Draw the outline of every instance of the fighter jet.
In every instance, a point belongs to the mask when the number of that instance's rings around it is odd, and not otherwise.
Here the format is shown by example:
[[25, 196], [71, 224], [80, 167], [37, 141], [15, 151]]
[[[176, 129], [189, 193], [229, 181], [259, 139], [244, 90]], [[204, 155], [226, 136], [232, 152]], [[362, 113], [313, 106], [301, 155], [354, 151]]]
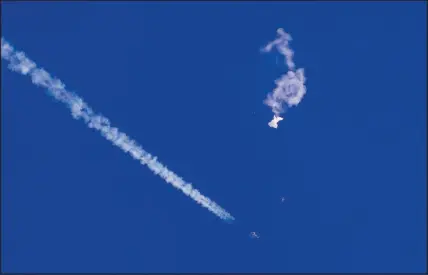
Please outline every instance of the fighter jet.
[[283, 120], [283, 118], [275, 115], [274, 116], [272, 120], [272, 121], [269, 122], [268, 125], [273, 128], [277, 128], [278, 126], [278, 122], [282, 120]]

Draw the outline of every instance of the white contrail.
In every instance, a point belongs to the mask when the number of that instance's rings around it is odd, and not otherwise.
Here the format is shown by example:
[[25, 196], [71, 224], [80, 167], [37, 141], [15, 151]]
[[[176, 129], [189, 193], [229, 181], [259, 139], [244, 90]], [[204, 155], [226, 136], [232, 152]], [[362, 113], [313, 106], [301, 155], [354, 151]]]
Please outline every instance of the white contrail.
[[157, 157], [153, 156], [144, 150], [133, 140], [116, 128], [110, 126], [109, 120], [103, 116], [95, 113], [80, 97], [73, 93], [66, 90], [64, 85], [59, 79], [51, 77], [49, 73], [42, 68], [38, 68], [36, 64], [31, 60], [27, 58], [25, 53], [16, 51], [2, 36], [1, 43], [1, 57], [9, 62], [8, 68], [23, 75], [30, 75], [32, 80], [33, 84], [47, 89], [49, 95], [61, 102], [64, 103], [71, 109], [72, 115], [75, 119], [81, 118], [89, 127], [100, 131], [103, 136], [125, 152], [128, 153], [142, 164], [148, 166], [153, 172], [197, 202], [222, 219], [228, 221], [233, 221], [234, 217], [214, 202], [204, 196], [196, 189], [192, 187], [192, 184], [186, 182], [157, 160]]
[[[278, 115], [285, 112], [285, 108], [294, 106], [299, 104], [306, 92], [304, 70], [302, 68], [295, 70], [295, 64], [293, 60], [294, 51], [289, 47], [289, 43], [292, 39], [291, 36], [282, 29], [280, 27], [277, 31], [278, 37], [273, 41], [268, 43], [262, 50], [264, 52], [270, 52], [275, 46], [280, 54], [284, 55], [286, 64], [289, 70], [288, 72], [275, 81], [276, 87], [271, 94], [270, 92], [263, 103], [271, 107], [274, 114], [273, 120], [267, 124], [273, 128], [278, 128], [278, 122], [283, 119], [283, 118]], [[286, 106], [282, 105], [286, 102]]]

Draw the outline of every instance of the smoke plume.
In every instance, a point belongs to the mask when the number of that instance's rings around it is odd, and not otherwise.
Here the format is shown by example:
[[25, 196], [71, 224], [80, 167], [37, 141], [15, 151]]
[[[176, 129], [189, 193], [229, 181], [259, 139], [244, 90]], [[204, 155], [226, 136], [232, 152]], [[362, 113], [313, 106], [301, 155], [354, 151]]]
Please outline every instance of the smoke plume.
[[269, 106], [274, 114], [273, 120], [267, 124], [273, 128], [278, 128], [278, 122], [283, 119], [280, 115], [285, 112], [288, 107], [297, 106], [303, 98], [306, 92], [305, 82], [304, 69], [300, 68], [296, 70], [296, 66], [293, 60], [294, 53], [289, 45], [292, 37], [281, 28], [277, 30], [277, 38], [273, 41], [269, 42], [262, 50], [262, 52], [269, 52], [275, 48], [279, 53], [285, 57], [285, 63], [288, 68], [288, 72], [281, 76], [279, 79], [275, 80], [276, 88], [270, 93], [269, 93], [264, 101], [265, 105]]

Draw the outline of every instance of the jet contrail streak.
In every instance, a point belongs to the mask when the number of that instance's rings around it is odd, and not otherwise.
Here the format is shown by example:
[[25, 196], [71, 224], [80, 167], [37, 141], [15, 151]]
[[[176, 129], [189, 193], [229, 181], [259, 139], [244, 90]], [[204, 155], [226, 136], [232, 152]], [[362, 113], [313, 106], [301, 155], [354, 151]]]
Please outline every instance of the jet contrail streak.
[[101, 135], [125, 152], [128, 153], [142, 164], [147, 166], [150, 170], [197, 202], [222, 219], [230, 222], [234, 220], [234, 217], [221, 207], [200, 193], [197, 189], [193, 188], [191, 183], [187, 183], [173, 172], [157, 160], [157, 157], [153, 156], [147, 152], [139, 145], [125, 134], [121, 132], [115, 127], [111, 127], [108, 119], [100, 114], [95, 114], [93, 110], [77, 95], [66, 90], [64, 85], [59, 79], [51, 77], [49, 73], [42, 68], [38, 68], [36, 63], [26, 57], [25, 53], [17, 51], [2, 36], [1, 43], [1, 54], [2, 58], [9, 62], [8, 68], [23, 75], [29, 75], [35, 85], [45, 88], [50, 96], [67, 105], [71, 110], [72, 116], [76, 119], [82, 119], [87, 124], [89, 128], [93, 128], [101, 132]]

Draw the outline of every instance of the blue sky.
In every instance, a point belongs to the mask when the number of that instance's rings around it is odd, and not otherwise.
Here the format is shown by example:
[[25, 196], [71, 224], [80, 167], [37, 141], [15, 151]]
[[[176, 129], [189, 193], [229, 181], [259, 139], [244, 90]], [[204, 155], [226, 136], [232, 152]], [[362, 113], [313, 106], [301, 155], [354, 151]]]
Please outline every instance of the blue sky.
[[[386, 3], [288, 3], [165, 3], [46, 3], [7, 3], [2, 5], [2, 35], [35, 62], [65, 83], [69, 90], [77, 93], [95, 110], [109, 118], [112, 124], [132, 137], [171, 169], [235, 216], [236, 222], [228, 224], [195, 203], [79, 121], [72, 119], [68, 110], [31, 83], [31, 79], [5, 69], [7, 62], [2, 61], [2, 272], [424, 272], [426, 262], [426, 3], [394, 2]], [[289, 110], [277, 130], [266, 126], [273, 113], [261, 102], [274, 87], [274, 80], [287, 70], [277, 53], [261, 54], [258, 49], [274, 38], [278, 27], [290, 33], [297, 66], [305, 68], [308, 92], [300, 105]], [[261, 239], [252, 239], [247, 235], [252, 231], [257, 231]]]

